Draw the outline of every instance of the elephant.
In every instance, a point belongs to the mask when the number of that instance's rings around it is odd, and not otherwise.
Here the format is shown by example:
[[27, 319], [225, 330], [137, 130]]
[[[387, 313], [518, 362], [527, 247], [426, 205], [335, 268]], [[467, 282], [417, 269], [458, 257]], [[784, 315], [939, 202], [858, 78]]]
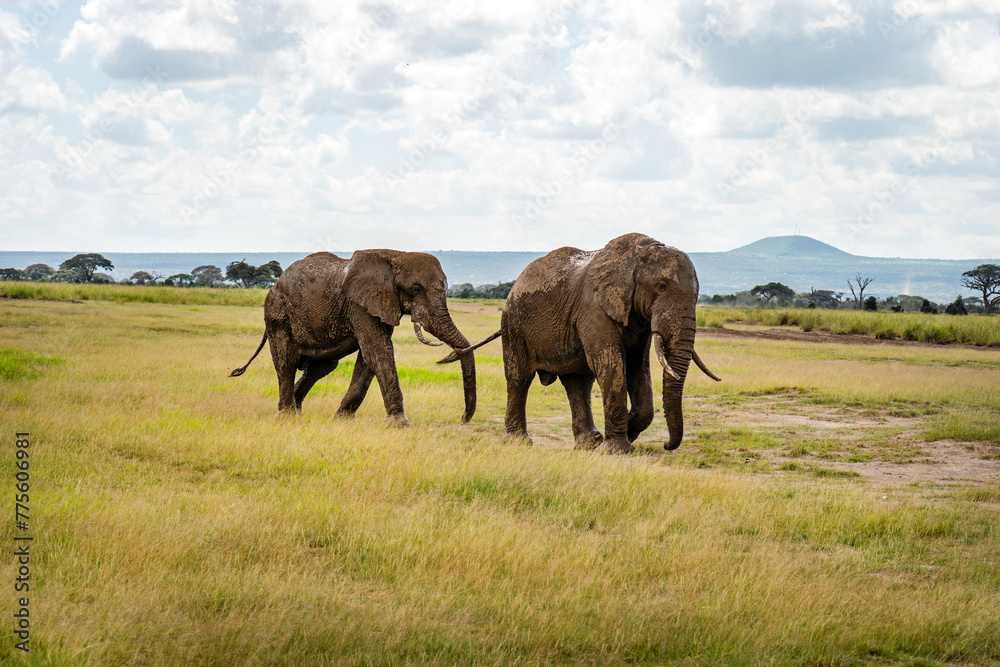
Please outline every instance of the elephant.
[[[443, 345], [426, 339], [423, 328], [454, 349], [468, 348], [469, 342], [452, 321], [446, 302], [447, 280], [438, 260], [430, 254], [383, 249], [357, 250], [348, 261], [328, 252], [317, 252], [291, 264], [271, 288], [264, 303], [265, 332], [257, 351], [245, 365], [230, 372], [233, 377], [243, 374], [268, 340], [279, 385], [278, 413], [300, 412], [303, 399], [316, 382], [336, 368], [341, 358], [358, 351], [350, 383], [339, 407], [338, 416], [353, 416], [364, 400], [373, 378], [377, 377], [389, 423], [405, 426], [410, 423], [405, 414], [391, 337], [403, 314], [410, 315], [417, 338], [426, 345]], [[472, 419], [476, 409], [476, 383], [474, 353], [462, 352], [461, 358], [465, 403], [463, 424]], [[296, 381], [296, 370], [303, 372]]]
[[[571, 247], [562, 247], [530, 263], [516, 280], [503, 309], [500, 332], [507, 389], [505, 432], [510, 436], [527, 438], [526, 404], [529, 387], [536, 373], [544, 386], [560, 379], [570, 403], [573, 432], [577, 449], [600, 449], [606, 453], [629, 453], [634, 449], [631, 443], [652, 423], [654, 411], [649, 359], [651, 341], [663, 370], [663, 408], [670, 436], [663, 448], [675, 450], [683, 439], [682, 392], [690, 361], [715, 380], [721, 380], [704, 365], [694, 348], [696, 324], [694, 312], [700, 288], [694, 266], [685, 253], [637, 232], [615, 238], [600, 250], [587, 252]], [[596, 377], [604, 405], [605, 431], [603, 435], [595, 428], [591, 407], [591, 391]]]

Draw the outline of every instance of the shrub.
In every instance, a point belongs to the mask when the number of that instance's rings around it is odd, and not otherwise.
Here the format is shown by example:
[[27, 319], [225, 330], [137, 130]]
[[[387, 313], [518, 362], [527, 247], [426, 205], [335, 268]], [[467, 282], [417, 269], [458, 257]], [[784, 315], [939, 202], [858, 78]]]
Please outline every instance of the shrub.
[[946, 313], [950, 315], [967, 315], [968, 311], [962, 297], [958, 296], [955, 301], [949, 304], [946, 308]]

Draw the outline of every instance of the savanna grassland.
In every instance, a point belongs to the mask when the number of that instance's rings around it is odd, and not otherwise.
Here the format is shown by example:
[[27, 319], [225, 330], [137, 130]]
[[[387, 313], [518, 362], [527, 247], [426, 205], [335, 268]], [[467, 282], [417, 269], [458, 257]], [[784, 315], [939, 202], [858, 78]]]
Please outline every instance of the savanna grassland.
[[[0, 299], [0, 460], [12, 504], [15, 430], [32, 433], [32, 652], [17, 652], [8, 633], [0, 644], [0, 664], [440, 664], [1000, 664], [1000, 350], [959, 346], [825, 344], [698, 335], [700, 356], [725, 380], [717, 384], [692, 369], [686, 395], [687, 437], [676, 452], [662, 451], [666, 430], [660, 411], [632, 456], [612, 457], [572, 450], [568, 406], [560, 386], [533, 385], [528, 406], [534, 446], [501, 438], [505, 394], [499, 340], [478, 351], [479, 409], [472, 423], [463, 426], [460, 370], [433, 363], [445, 353], [419, 344], [404, 320], [394, 337], [410, 429], [388, 429], [376, 384], [354, 420], [331, 419], [350, 378], [349, 360], [314, 388], [298, 417], [276, 419], [277, 386], [266, 349], [242, 378], [226, 377], [252, 354], [263, 330], [260, 306], [101, 300], [92, 296], [82, 303]], [[452, 303], [455, 320], [470, 339], [479, 340], [500, 326], [498, 304]], [[12, 556], [0, 581], [9, 629], [14, 603]], [[11, 505], [1, 536], [10, 548], [15, 531]]]
[[993, 317], [981, 316], [956, 316], [911, 312], [899, 313], [887, 311], [872, 312], [848, 309], [844, 310], [743, 307], [710, 307], [699, 307], [698, 325], [704, 327], [721, 327], [733, 322], [739, 322], [773, 326], [792, 326], [807, 332], [820, 331], [838, 334], [862, 334], [872, 336], [879, 340], [893, 340], [916, 341], [940, 344], [959, 343], [981, 346], [1000, 347], [1000, 328]]

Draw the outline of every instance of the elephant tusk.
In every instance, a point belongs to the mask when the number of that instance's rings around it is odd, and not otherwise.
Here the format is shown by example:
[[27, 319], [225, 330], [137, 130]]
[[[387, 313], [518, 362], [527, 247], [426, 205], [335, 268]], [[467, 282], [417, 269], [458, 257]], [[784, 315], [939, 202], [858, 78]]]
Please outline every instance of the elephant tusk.
[[434, 342], [429, 340], [424, 336], [421, 325], [417, 322], [413, 320], [413, 325], [416, 336], [423, 344], [430, 346], [440, 346], [444, 344], [443, 342]]
[[681, 379], [675, 372], [670, 365], [665, 356], [663, 348], [663, 343], [662, 336], [658, 333], [654, 333], [654, 347], [659, 361], [665, 372], [676, 380], [681, 381]]
[[707, 367], [698, 355], [696, 351], [693, 350], [692, 357], [696, 364], [707, 376], [716, 381], [721, 381], [721, 378], [716, 375], [710, 370]]

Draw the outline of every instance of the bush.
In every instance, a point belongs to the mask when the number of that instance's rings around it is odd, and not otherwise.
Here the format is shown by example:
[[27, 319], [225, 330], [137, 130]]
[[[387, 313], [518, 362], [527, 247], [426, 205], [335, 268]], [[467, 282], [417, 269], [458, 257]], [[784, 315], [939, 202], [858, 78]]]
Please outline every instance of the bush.
[[866, 300], [865, 298], [863, 309], [867, 311], [877, 311], [877, 299], [873, 296], [869, 296]]
[[950, 315], [968, 315], [968, 311], [962, 297], [958, 296], [955, 301], [950, 304], [946, 307], [946, 313]]

